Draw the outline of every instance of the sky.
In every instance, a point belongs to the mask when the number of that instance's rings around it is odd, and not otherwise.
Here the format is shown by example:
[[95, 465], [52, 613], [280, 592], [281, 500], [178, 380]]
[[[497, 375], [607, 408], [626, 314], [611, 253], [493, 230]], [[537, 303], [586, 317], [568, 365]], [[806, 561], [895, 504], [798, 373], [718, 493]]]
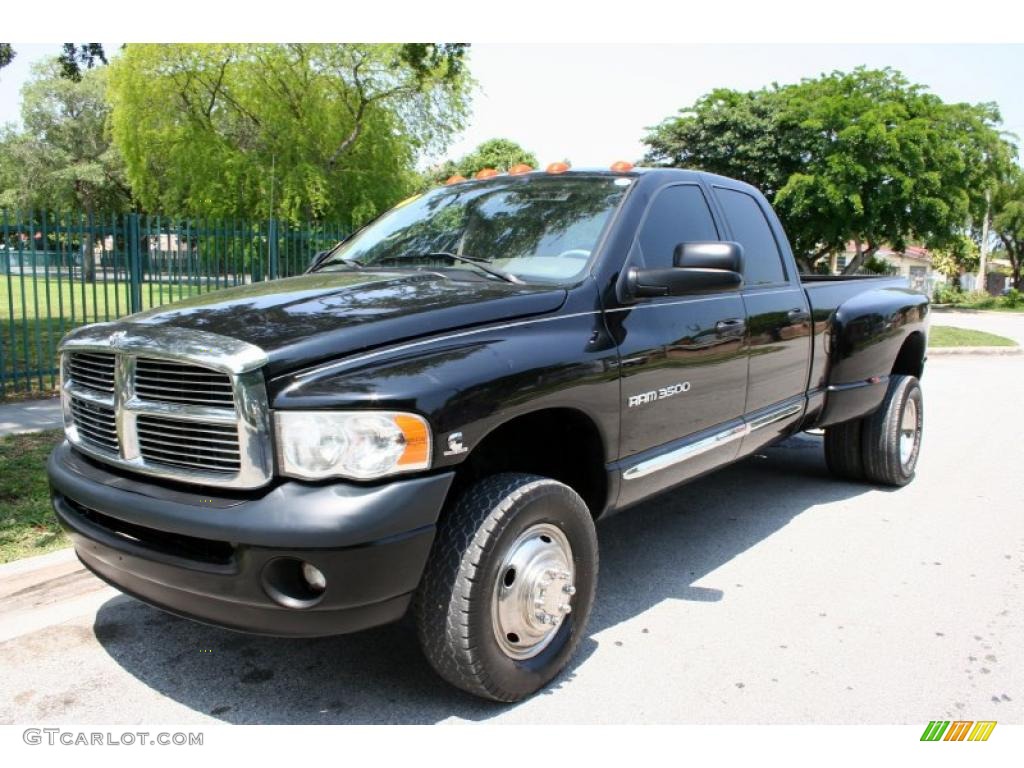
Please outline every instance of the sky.
[[[776, 82], [787, 83], [834, 70], [890, 66], [902, 71], [911, 81], [924, 84], [946, 101], [996, 102], [1002, 111], [1005, 130], [1024, 136], [1024, 45], [865, 44], [861, 45], [805, 44], [743, 45], [480, 44], [471, 47], [470, 69], [479, 86], [467, 127], [444, 154], [455, 159], [490, 137], [509, 137], [535, 153], [542, 164], [568, 158], [576, 166], [604, 166], [620, 159], [635, 161], [643, 155], [645, 131], [715, 87], [754, 89]], [[0, 123], [19, 121], [19, 89], [29, 76], [31, 63], [59, 52], [60, 45], [14, 45], [18, 55], [12, 64], [0, 71]], [[107, 51], [115, 51], [120, 45], [106, 43]], [[424, 164], [442, 158], [424, 158]]]

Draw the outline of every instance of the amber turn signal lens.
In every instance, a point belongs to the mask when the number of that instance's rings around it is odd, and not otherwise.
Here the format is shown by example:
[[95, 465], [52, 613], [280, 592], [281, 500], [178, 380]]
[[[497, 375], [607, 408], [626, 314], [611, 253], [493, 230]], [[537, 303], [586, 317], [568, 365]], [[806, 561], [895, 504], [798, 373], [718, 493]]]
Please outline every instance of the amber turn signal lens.
[[622, 173], [631, 171], [634, 167], [632, 163], [625, 161], [617, 161], [610, 166], [610, 170], [617, 173]]
[[546, 169], [546, 173], [557, 174], [564, 173], [570, 169], [569, 163], [565, 162], [555, 162], [548, 165]]
[[403, 433], [406, 445], [404, 452], [397, 462], [397, 466], [406, 466], [413, 465], [427, 467], [429, 460], [429, 449], [430, 445], [428, 427], [423, 419], [403, 414], [396, 414], [392, 419]]
[[511, 166], [508, 171], [508, 175], [522, 175], [530, 172], [534, 170], [530, 165], [522, 163]]
[[496, 169], [490, 168], [486, 168], [477, 172], [474, 177], [476, 179], [485, 179], [494, 177], [500, 174]]
[[452, 185], [466, 181], [466, 177], [459, 175], [453, 175], [446, 180], [445, 185]]

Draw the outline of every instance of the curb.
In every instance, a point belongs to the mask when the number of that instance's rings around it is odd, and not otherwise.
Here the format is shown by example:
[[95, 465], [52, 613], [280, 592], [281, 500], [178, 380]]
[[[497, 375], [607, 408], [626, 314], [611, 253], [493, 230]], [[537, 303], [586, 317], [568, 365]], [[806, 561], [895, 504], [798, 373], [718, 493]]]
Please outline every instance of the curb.
[[76, 560], [74, 546], [70, 546], [46, 554], [23, 558], [6, 563], [0, 565], [0, 579], [21, 575]]
[[927, 351], [927, 357], [940, 356], [962, 356], [967, 355], [990, 356], [1014, 356], [1022, 354], [1024, 351], [1020, 346], [978, 346], [974, 347], [929, 347]]
[[1016, 315], [1024, 316], [1024, 311], [983, 309], [960, 308], [952, 305], [930, 304], [930, 311], [943, 314], [986, 315], [1007, 316], [1012, 317]]

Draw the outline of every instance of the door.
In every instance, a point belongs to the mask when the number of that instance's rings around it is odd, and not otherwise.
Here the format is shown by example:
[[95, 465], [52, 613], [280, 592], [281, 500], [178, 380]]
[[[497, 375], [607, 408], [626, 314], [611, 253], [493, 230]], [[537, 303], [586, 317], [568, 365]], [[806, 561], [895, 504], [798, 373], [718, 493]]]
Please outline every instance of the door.
[[[620, 453], [623, 480], [619, 503], [625, 504], [678, 483], [731, 459], [738, 449], [740, 435], [727, 432], [741, 425], [746, 397], [747, 353], [743, 299], [738, 291], [709, 295], [641, 299], [630, 305], [612, 308], [606, 313], [610, 330], [619, 341], [622, 409]], [[675, 246], [686, 241], [722, 240], [701, 187], [692, 183], [661, 188], [650, 203], [629, 256], [627, 267], [670, 267]]]
[[771, 441], [792, 427], [802, 412], [807, 388], [811, 355], [811, 320], [809, 302], [796, 274], [789, 274], [776, 236], [765, 212], [755, 197], [743, 191], [716, 186], [714, 193], [725, 218], [729, 237], [744, 247], [744, 280], [743, 299], [747, 316], [750, 351], [749, 376], [745, 413], [751, 429], [741, 449], [745, 454]]

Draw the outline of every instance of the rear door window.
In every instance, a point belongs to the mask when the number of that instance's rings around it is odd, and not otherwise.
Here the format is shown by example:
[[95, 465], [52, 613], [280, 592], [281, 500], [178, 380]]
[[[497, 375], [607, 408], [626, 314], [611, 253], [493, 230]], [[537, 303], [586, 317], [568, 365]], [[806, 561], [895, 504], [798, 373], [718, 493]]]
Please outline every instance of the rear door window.
[[786, 283], [786, 277], [780, 251], [766, 216], [754, 197], [741, 191], [725, 188], [716, 188], [714, 192], [732, 232], [732, 237], [744, 247], [744, 280], [746, 286], [753, 286]]

